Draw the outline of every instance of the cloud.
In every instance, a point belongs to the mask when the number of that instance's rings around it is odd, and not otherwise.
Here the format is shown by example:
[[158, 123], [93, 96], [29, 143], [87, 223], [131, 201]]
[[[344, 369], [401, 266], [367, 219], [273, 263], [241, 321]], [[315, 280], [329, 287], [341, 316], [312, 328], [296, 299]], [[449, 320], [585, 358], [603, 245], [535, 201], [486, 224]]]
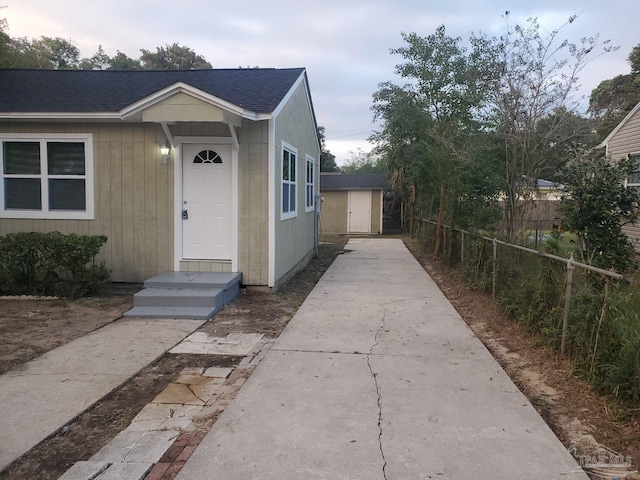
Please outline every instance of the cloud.
[[581, 72], [582, 89], [579, 94], [587, 96], [600, 81], [630, 71], [625, 59], [633, 47], [640, 42], [637, 32], [637, 20], [640, 16], [640, 3], [626, 0], [539, 0], [533, 3], [527, 0], [511, 0], [508, 4], [495, 0], [436, 0], [428, 2], [421, 0], [327, 0], [320, 2], [301, 2], [297, 0], [244, 0], [240, 9], [237, 3], [194, 0], [177, 4], [168, 0], [111, 0], [107, 2], [32, 0], [4, 0], [8, 8], [0, 10], [0, 15], [7, 18], [11, 36], [59, 36], [74, 40], [84, 56], [91, 56], [100, 44], [110, 56], [119, 50], [133, 57], [139, 56], [141, 48], [149, 49], [176, 42], [193, 49], [219, 68], [234, 68], [239, 66], [282, 67], [307, 67], [318, 121], [326, 127], [327, 143], [333, 153], [342, 156], [358, 148], [369, 149], [366, 140], [372, 128], [371, 96], [381, 82], [392, 80], [400, 82], [394, 75], [394, 66], [401, 60], [390, 54], [390, 49], [402, 46], [401, 32], [414, 32], [423, 36], [431, 34], [438, 25], [445, 24], [448, 34], [467, 40], [473, 31], [497, 36], [504, 28], [503, 12], [508, 8], [513, 21], [537, 16], [545, 29], [557, 28], [572, 14], [582, 12], [579, 18], [562, 33], [574, 40], [600, 32], [602, 39], [611, 38], [613, 44], [622, 46], [619, 51], [596, 59]]

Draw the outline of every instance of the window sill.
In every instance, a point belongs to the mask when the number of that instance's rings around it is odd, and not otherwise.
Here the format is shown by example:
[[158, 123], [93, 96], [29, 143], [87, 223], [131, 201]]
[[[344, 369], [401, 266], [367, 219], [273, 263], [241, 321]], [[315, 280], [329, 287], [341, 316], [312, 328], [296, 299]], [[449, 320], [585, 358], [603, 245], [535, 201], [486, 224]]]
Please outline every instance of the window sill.
[[281, 213], [281, 215], [280, 220], [283, 221], [298, 217], [297, 212], [290, 212], [288, 213]]
[[84, 212], [76, 212], [66, 211], [52, 212], [32, 211], [9, 210], [5, 211], [0, 211], [0, 218], [15, 219], [33, 219], [56, 220], [94, 220], [95, 218], [94, 213]]

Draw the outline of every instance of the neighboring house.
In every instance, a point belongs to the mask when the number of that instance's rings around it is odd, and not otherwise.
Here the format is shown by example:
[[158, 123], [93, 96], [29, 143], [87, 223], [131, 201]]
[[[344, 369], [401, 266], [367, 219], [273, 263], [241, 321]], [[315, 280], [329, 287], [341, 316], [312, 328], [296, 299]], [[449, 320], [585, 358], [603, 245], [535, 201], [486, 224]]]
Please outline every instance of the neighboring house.
[[537, 179], [537, 190], [535, 195], [534, 200], [549, 201], [560, 201], [566, 194], [564, 185], [560, 183], [542, 179]]
[[[637, 165], [637, 170], [627, 178], [626, 185], [633, 188], [640, 188], [640, 102], [629, 113], [613, 130], [599, 146], [606, 148], [606, 154], [611, 156], [614, 159], [620, 159], [628, 156], [635, 160]], [[640, 251], [640, 224], [633, 225], [624, 225], [623, 230], [629, 237], [636, 246], [636, 250]]]
[[214, 272], [242, 272], [244, 285], [276, 287], [306, 263], [314, 250], [314, 201], [318, 186], [320, 150], [312, 101], [305, 68], [285, 69], [223, 69], [188, 71], [88, 71], [0, 70], [0, 234], [22, 231], [55, 231], [108, 236], [101, 258], [112, 271], [112, 280], [119, 282], [139, 282], [165, 271]]
[[323, 198], [320, 220], [320, 229], [322, 233], [335, 233], [339, 234], [352, 233], [381, 234], [383, 229], [383, 209], [384, 191], [389, 188], [389, 181], [386, 174], [356, 174], [322, 173], [320, 177], [320, 192]]

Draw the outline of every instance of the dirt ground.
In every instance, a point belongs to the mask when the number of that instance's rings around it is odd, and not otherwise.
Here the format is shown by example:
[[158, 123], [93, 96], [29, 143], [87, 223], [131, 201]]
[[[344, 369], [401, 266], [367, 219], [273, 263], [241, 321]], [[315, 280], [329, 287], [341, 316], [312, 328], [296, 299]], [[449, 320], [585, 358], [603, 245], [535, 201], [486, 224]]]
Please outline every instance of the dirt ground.
[[470, 288], [458, 272], [445, 267], [431, 256], [420, 251], [415, 240], [404, 238], [405, 243], [450, 301], [472, 330], [476, 334], [530, 401], [564, 444], [569, 447], [572, 440], [576, 440], [585, 435], [592, 435], [598, 443], [606, 446], [625, 456], [630, 455], [636, 469], [640, 463], [640, 412], [631, 412], [615, 404], [614, 399], [595, 393], [588, 384], [572, 374], [569, 362], [559, 359], [546, 348], [540, 345], [521, 325], [506, 318], [488, 295]]
[[[405, 237], [405, 243], [471, 327], [566, 445], [583, 434], [591, 434], [601, 443], [625, 455], [631, 455], [636, 466], [640, 460], [640, 427], [637, 419], [631, 419], [608, 398], [596, 394], [584, 382], [572, 375], [570, 366], [545, 350], [518, 325], [506, 319], [486, 295], [468, 288], [456, 272], [442, 267], [429, 256], [420, 252], [415, 242]], [[76, 461], [88, 459], [130, 423], [140, 410], [177, 377], [184, 367], [237, 366], [242, 358], [229, 356], [165, 354], [56, 433], [39, 444], [0, 474], [0, 480], [15, 479], [56, 479]], [[132, 304], [131, 296], [137, 287], [118, 288], [109, 297], [76, 301], [52, 300], [0, 300], [0, 373], [6, 372], [43, 353], [119, 318]], [[234, 332], [259, 333], [276, 339], [320, 277], [341, 251], [347, 239], [343, 237], [331, 237], [320, 248], [320, 256], [275, 294], [242, 289], [238, 298], [201, 327], [201, 331], [221, 336]]]
[[[88, 459], [127, 426], [145, 405], [150, 402], [170, 383], [176, 380], [181, 370], [187, 367], [236, 367], [243, 357], [212, 355], [180, 355], [167, 353], [57, 432], [34, 447], [0, 474], [1, 480], [51, 480], [59, 477], [76, 462]], [[76, 301], [56, 300], [0, 300], [0, 374], [8, 371], [52, 349], [116, 320], [132, 306], [132, 296], [141, 286], [119, 286], [109, 297], [85, 299]], [[235, 332], [263, 334], [276, 339], [316, 283], [342, 249], [347, 240], [343, 237], [332, 237], [319, 247], [320, 257], [312, 260], [309, 265], [275, 294], [243, 289], [235, 300], [220, 311], [198, 330], [219, 336]]]
[[99, 328], [115, 320], [132, 307], [132, 293], [136, 288], [132, 286], [125, 289], [121, 288], [113, 291], [109, 297], [101, 298], [90, 298], [71, 301], [65, 300], [0, 299], [0, 374], [1, 374], [52, 349]]

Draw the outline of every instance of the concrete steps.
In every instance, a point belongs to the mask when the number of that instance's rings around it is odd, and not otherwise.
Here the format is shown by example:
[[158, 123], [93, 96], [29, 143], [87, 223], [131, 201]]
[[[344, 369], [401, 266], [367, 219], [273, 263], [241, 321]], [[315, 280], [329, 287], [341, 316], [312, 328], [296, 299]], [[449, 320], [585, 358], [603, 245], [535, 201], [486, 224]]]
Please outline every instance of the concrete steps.
[[145, 281], [143, 290], [134, 295], [134, 308], [125, 313], [124, 317], [163, 318], [204, 319], [209, 319], [225, 305], [233, 301], [239, 292], [241, 273], [205, 273], [183, 272], [169, 272], [151, 278]]

